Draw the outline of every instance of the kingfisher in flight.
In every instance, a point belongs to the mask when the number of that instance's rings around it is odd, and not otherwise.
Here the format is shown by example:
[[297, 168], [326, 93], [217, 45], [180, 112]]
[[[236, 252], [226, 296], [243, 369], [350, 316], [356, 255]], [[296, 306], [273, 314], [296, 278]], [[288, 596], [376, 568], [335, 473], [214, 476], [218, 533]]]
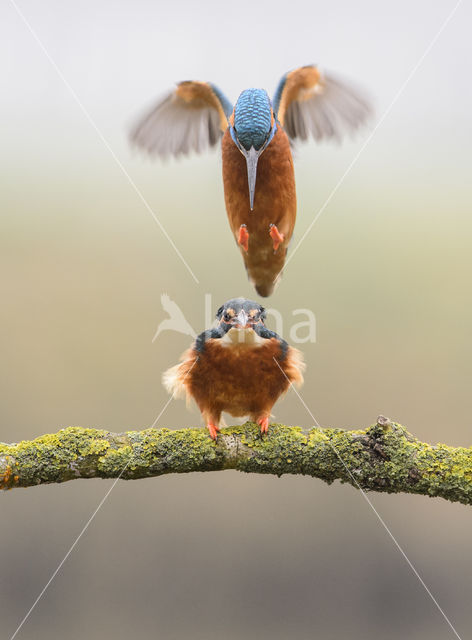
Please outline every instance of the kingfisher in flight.
[[285, 74], [280, 81], [272, 101], [264, 89], [247, 89], [242, 92], [234, 106], [216, 86], [208, 82], [188, 81], [180, 82], [175, 89], [162, 98], [137, 124], [130, 134], [132, 143], [150, 154], [163, 158], [197, 152], [216, 146], [222, 137], [222, 161], [225, 203], [230, 226], [243, 258], [250, 279], [261, 296], [269, 296], [280, 279], [296, 218], [296, 192], [291, 144], [313, 137], [317, 141], [328, 139], [340, 140], [343, 134], [354, 131], [366, 121], [371, 111], [369, 101], [348, 83], [321, 71], [315, 64], [298, 68]]
[[228, 301], [218, 309], [216, 316], [218, 325], [199, 334], [192, 346], [182, 355], [181, 362], [164, 373], [163, 382], [169, 393], [195, 400], [203, 416], [212, 439], [216, 440], [222, 411], [238, 417], [249, 415], [251, 419], [259, 424], [262, 434], [267, 434], [272, 407], [281, 395], [287, 391], [291, 384], [302, 385], [304, 365], [302, 354], [265, 325], [265, 310], [259, 303], [243, 298], [236, 298]]

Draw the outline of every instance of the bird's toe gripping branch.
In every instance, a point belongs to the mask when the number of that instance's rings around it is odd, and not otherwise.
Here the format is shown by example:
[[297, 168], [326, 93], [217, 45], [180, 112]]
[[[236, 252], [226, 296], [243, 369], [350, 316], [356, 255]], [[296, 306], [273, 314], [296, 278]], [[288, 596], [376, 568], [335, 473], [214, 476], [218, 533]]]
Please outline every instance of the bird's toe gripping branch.
[[246, 224], [242, 224], [239, 229], [238, 244], [243, 248], [245, 252], [248, 252], [249, 233], [248, 233]]
[[208, 431], [209, 429], [210, 437], [214, 440], [218, 439], [217, 438], [218, 432], [220, 432], [220, 428], [214, 424], [210, 422], [207, 425]]
[[260, 426], [261, 430], [261, 434], [265, 434], [268, 432], [269, 424], [269, 418], [267, 415], [263, 415], [257, 419], [257, 424]]
[[280, 245], [284, 240], [285, 239], [285, 235], [279, 231], [276, 225], [274, 224], [270, 224], [269, 229], [269, 234], [271, 237], [273, 242], [273, 246], [274, 252], [277, 251]]

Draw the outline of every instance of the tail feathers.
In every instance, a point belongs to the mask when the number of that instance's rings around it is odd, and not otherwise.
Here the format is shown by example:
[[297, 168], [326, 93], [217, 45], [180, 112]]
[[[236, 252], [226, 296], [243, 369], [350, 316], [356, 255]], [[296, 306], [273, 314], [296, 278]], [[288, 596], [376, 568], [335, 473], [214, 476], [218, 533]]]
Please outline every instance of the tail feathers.
[[273, 291], [275, 286], [273, 282], [256, 282], [252, 281], [253, 284], [258, 294], [263, 297], [267, 297], [270, 296]]
[[284, 239], [282, 244], [274, 251], [274, 246], [273, 241], [269, 232], [275, 225], [271, 227], [267, 224], [267, 234], [262, 237], [255, 235], [253, 237], [249, 236], [249, 243], [247, 252], [240, 246], [241, 252], [248, 275], [250, 281], [254, 286], [259, 295], [266, 297], [270, 296], [279, 283], [281, 279], [287, 252], [287, 248], [291, 235], [291, 229], [284, 228]]
[[242, 255], [249, 279], [256, 289], [257, 293], [265, 298], [271, 294], [277, 286], [282, 278], [282, 273], [284, 266], [287, 250], [285, 246], [280, 246], [275, 253], [272, 244], [272, 240], [267, 232], [268, 243], [264, 246], [252, 247], [249, 239], [249, 252], [247, 253], [241, 250]]
[[[264, 297], [270, 296], [281, 280], [281, 271], [279, 271], [278, 265], [275, 265], [276, 268], [264, 266], [263, 268], [259, 267], [250, 266], [246, 263], [246, 267], [248, 272], [249, 279], [254, 286], [258, 294]], [[283, 268], [283, 264], [282, 262], [281, 268]]]

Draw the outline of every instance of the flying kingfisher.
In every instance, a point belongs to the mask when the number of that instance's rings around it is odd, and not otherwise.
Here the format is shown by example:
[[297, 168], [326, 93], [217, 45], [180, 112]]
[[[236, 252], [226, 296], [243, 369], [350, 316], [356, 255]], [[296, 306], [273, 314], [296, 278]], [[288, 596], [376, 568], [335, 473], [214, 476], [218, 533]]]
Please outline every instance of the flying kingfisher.
[[311, 136], [316, 140], [341, 138], [344, 133], [356, 130], [369, 116], [371, 109], [368, 101], [358, 90], [311, 65], [298, 68], [285, 74], [280, 81], [272, 101], [264, 89], [247, 89], [241, 93], [234, 107], [216, 86], [208, 82], [184, 81], [162, 99], [140, 120], [131, 133], [132, 142], [150, 154], [162, 157], [185, 155], [192, 151], [200, 152], [217, 145], [222, 136], [222, 162], [225, 202], [230, 226], [242, 254], [249, 277], [260, 296], [269, 296], [280, 279], [296, 219], [296, 195], [291, 143], [306, 140]]
[[169, 393], [186, 396], [195, 400], [207, 425], [212, 439], [216, 440], [222, 411], [235, 416], [248, 416], [260, 425], [262, 434], [267, 433], [272, 407], [280, 396], [287, 391], [291, 383], [302, 384], [304, 366], [302, 354], [274, 332], [265, 327], [265, 309], [256, 302], [241, 298], [236, 298], [228, 301], [218, 309], [216, 316], [218, 325], [199, 334], [192, 347], [182, 355], [181, 362], [164, 373], [163, 382]]

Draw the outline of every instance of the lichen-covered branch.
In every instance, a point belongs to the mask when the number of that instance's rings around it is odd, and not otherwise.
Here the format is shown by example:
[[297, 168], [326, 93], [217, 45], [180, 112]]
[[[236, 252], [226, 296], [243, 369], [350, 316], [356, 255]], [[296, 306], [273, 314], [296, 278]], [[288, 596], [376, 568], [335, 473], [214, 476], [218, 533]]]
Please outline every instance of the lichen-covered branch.
[[102, 430], [70, 427], [53, 434], [14, 444], [0, 444], [0, 488], [27, 487], [45, 483], [57, 483], [78, 478], [107, 478], [138, 479], [170, 473], [182, 473], [233, 469], [245, 472], [272, 474], [300, 474], [319, 478], [328, 483], [338, 480], [366, 490], [396, 493], [403, 492], [442, 497], [451, 501], [472, 504], [472, 449], [452, 447], [440, 444], [434, 446], [421, 442], [408, 433], [404, 427], [380, 416], [376, 424], [365, 430], [351, 430], [313, 428], [306, 433], [301, 428], [272, 424], [268, 435], [262, 438], [257, 425], [249, 422], [239, 426], [223, 429], [216, 443], [210, 439], [206, 430], [201, 428], [173, 430], [165, 429], [149, 429], [118, 434]]

